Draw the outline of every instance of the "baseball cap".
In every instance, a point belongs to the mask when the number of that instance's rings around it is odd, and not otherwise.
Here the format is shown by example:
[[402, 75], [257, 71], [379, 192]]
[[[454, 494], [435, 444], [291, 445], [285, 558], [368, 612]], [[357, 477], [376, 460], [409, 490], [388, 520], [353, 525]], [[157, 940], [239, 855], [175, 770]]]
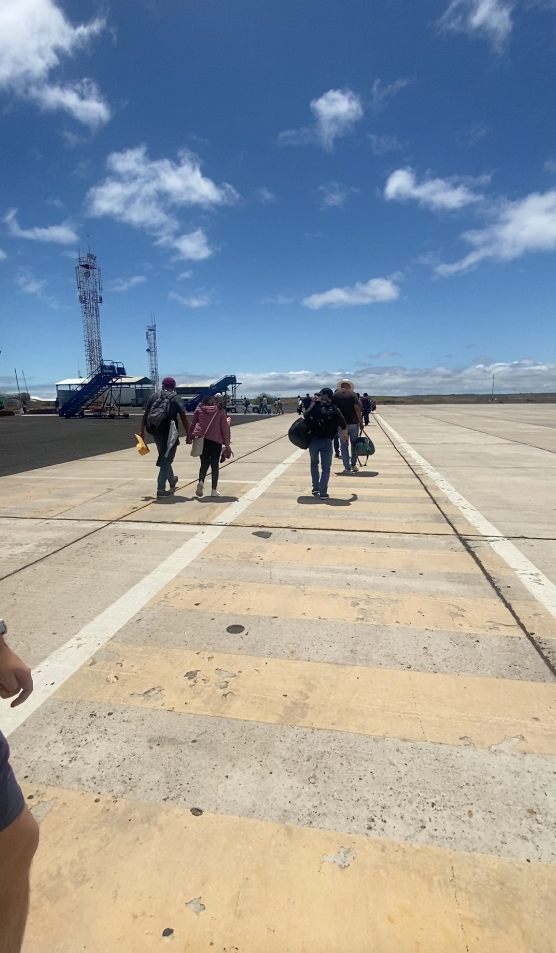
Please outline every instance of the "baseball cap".
[[176, 382], [174, 378], [170, 377], [165, 377], [162, 382], [162, 387], [166, 389], [173, 390], [176, 388]]

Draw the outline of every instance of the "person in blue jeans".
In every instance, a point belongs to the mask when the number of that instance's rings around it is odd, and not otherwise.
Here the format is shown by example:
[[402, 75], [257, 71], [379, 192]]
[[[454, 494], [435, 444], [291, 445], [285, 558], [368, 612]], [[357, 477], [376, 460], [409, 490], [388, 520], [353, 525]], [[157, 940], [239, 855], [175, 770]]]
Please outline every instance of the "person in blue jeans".
[[340, 411], [346, 421], [350, 446], [347, 441], [342, 441], [341, 450], [345, 474], [359, 470], [355, 443], [363, 429], [363, 420], [360, 402], [355, 392], [353, 383], [347, 379], [339, 382], [337, 390], [333, 395], [332, 402]]
[[342, 431], [342, 439], [347, 442], [348, 434], [346, 423], [341, 411], [331, 404], [333, 393], [332, 389], [324, 387], [313, 399], [309, 408], [304, 414], [310, 433], [309, 451], [311, 464], [312, 494], [322, 499], [329, 499], [328, 486], [332, 461], [334, 435]]
[[[157, 483], [157, 499], [173, 494], [178, 482], [178, 476], [174, 474], [172, 465], [180, 439], [176, 439], [172, 446], [168, 447], [170, 430], [173, 422], [177, 426], [177, 421], [179, 416], [187, 437], [189, 425], [180, 400], [176, 392], [176, 380], [171, 377], [166, 377], [162, 382], [162, 389], [152, 394], [147, 402], [141, 424], [140, 435], [144, 440], [145, 430], [153, 436], [158, 452], [156, 464], [159, 468], [159, 473]], [[170, 485], [166, 490], [166, 483]]]

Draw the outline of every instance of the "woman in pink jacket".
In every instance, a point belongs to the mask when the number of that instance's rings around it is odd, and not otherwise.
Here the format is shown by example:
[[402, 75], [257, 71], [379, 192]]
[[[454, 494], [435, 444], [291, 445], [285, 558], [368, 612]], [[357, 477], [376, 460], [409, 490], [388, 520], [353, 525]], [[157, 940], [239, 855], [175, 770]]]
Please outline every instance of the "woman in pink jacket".
[[208, 396], [204, 398], [195, 410], [190, 428], [187, 437], [187, 443], [191, 443], [195, 437], [204, 437], [204, 444], [200, 459], [199, 481], [196, 490], [196, 495], [201, 498], [204, 493], [204, 482], [210, 466], [211, 471], [212, 485], [211, 496], [216, 497], [221, 496], [217, 489], [219, 473], [219, 464], [223, 446], [231, 453], [230, 447], [231, 435], [225, 407], [225, 398]]

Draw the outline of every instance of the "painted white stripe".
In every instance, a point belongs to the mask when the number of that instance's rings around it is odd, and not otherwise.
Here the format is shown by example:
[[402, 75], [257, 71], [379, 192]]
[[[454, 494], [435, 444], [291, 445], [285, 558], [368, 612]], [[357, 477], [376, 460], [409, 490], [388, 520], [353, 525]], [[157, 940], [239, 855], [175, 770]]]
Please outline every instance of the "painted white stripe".
[[556, 618], [556, 586], [511, 542], [491, 523], [381, 417], [374, 414], [403, 451], [415, 461], [419, 466], [436, 484], [454, 505], [458, 507], [465, 518], [482, 536], [491, 547], [510, 567], [533, 596]]
[[297, 450], [269, 473], [243, 497], [231, 504], [208, 525], [199, 531], [114, 603], [81, 629], [76, 635], [54, 652], [33, 671], [34, 691], [25, 704], [2, 713], [2, 730], [6, 738], [29, 717], [73, 674], [97, 651], [101, 648], [159, 592], [196, 558], [222, 533], [224, 528], [238, 516], [296, 461], [305, 451]]

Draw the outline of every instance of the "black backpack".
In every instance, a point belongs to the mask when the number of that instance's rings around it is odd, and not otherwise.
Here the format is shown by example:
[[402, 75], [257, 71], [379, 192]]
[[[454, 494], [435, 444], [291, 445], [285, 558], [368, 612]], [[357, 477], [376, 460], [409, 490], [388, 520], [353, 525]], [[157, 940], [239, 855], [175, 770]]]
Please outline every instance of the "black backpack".
[[154, 435], [158, 433], [162, 424], [168, 419], [169, 413], [169, 407], [173, 396], [171, 392], [162, 390], [155, 398], [148, 412], [146, 424], [146, 430], [150, 435]]

